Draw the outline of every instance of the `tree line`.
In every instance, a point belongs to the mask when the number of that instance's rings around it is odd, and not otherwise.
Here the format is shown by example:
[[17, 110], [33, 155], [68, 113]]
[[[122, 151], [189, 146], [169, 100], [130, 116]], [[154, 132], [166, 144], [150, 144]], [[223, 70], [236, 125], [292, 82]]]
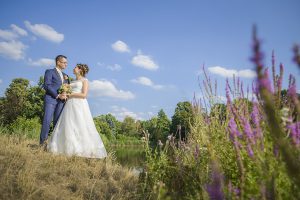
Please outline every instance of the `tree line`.
[[[123, 121], [119, 121], [116, 117], [109, 113], [94, 117], [94, 122], [99, 133], [106, 136], [108, 140], [116, 139], [122, 136], [126, 136], [136, 138], [141, 138], [145, 132], [149, 133], [150, 140], [156, 142], [159, 140], [163, 142], [167, 139], [167, 136], [171, 134], [176, 137], [184, 139], [190, 131], [190, 126], [193, 122], [193, 107], [191, 103], [187, 101], [179, 102], [176, 107], [173, 115], [170, 120], [162, 108], [156, 115], [147, 120], [136, 120], [130, 116], [126, 116]], [[43, 108], [44, 104], [43, 99], [46, 91], [43, 88], [43, 77], [41, 77], [36, 85], [32, 86], [29, 80], [22, 78], [13, 79], [9, 86], [6, 89], [3, 97], [0, 97], [0, 125], [3, 127], [27, 129], [34, 129], [38, 130], [41, 125], [43, 114]]]

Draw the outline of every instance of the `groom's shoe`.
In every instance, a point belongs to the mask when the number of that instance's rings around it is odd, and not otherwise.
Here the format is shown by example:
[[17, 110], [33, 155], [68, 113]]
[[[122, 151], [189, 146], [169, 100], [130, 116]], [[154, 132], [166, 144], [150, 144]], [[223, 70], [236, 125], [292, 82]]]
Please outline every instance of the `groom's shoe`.
[[46, 139], [44, 142], [40, 144], [40, 148], [45, 151], [47, 151], [47, 149], [48, 143]]

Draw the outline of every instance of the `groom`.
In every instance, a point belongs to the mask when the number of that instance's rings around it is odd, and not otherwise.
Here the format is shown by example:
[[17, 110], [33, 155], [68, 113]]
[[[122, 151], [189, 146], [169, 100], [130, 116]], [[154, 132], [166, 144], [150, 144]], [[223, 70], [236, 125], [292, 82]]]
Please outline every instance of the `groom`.
[[67, 57], [63, 55], [58, 55], [55, 60], [56, 62], [56, 67], [53, 69], [47, 69], [44, 76], [44, 88], [46, 92], [44, 99], [44, 113], [41, 131], [40, 136], [40, 145], [46, 149], [48, 134], [50, 129], [50, 125], [53, 118], [53, 127], [55, 127], [59, 117], [64, 105], [64, 103], [67, 98], [65, 94], [59, 94], [58, 91], [62, 84], [67, 82], [64, 77], [69, 77], [65, 73], [61, 72], [67, 67]]

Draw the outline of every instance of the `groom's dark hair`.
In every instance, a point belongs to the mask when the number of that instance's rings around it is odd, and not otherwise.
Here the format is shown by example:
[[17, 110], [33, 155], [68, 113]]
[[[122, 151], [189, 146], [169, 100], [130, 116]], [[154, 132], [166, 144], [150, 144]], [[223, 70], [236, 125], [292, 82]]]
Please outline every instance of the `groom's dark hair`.
[[67, 59], [67, 57], [63, 55], [58, 55], [58, 57], [57, 55], [55, 59], [56, 63], [56, 65], [58, 61], [63, 58]]

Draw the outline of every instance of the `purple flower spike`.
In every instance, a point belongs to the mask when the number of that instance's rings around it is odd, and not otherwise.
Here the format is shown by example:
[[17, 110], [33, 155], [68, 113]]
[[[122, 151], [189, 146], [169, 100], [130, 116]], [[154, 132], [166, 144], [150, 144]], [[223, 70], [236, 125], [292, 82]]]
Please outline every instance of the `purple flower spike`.
[[210, 199], [216, 200], [220, 200], [225, 199], [224, 196], [222, 189], [222, 181], [223, 177], [222, 176], [215, 165], [214, 167], [213, 165], [211, 177], [212, 181], [211, 184], [207, 185], [206, 188], [207, 191], [209, 195]]
[[230, 104], [231, 104], [230, 90], [229, 87], [228, 79], [226, 79], [226, 93], [227, 103]]
[[254, 156], [254, 154], [251, 146], [248, 142], [247, 149], [247, 150], [249, 157], [253, 158]]
[[238, 129], [236, 124], [234, 118], [231, 118], [228, 125], [229, 130], [230, 134], [230, 137], [233, 142], [234, 140], [235, 137], [240, 137], [241, 135], [241, 134]]
[[244, 131], [248, 138], [251, 142], [252, 144], [256, 144], [255, 143], [254, 137], [252, 129], [248, 120], [244, 119], [243, 121], [244, 121], [243, 125], [244, 127]]
[[282, 82], [283, 76], [284, 67], [282, 63], [280, 63], [280, 75], [277, 82], [278, 91], [281, 91], [282, 86]]
[[299, 146], [300, 142], [300, 120], [299, 122], [293, 123], [289, 125], [287, 125], [287, 127], [290, 131], [291, 132], [291, 136], [293, 143], [297, 146]]
[[300, 66], [300, 54], [299, 45], [295, 45], [293, 49], [294, 52], [294, 56], [293, 60], [297, 65], [298, 63], [299, 68]]
[[261, 116], [259, 115], [258, 104], [259, 103], [254, 103], [253, 105], [253, 109], [251, 115], [251, 119], [254, 125], [254, 129], [255, 128], [253, 133], [255, 138], [261, 138], [262, 140], [263, 135], [260, 125]]
[[271, 83], [269, 79], [269, 75], [268, 68], [266, 68], [264, 72], [264, 73], [263, 77], [258, 80], [259, 84], [259, 88], [261, 89], [265, 89], [270, 92], [273, 93], [272, 86], [271, 88]]
[[298, 101], [298, 97], [296, 96], [298, 96], [296, 90], [295, 78], [291, 76], [291, 83], [287, 93], [288, 97], [289, 95], [293, 101], [296, 102]]
[[252, 93], [256, 95], [256, 97], [257, 97], [259, 93], [259, 89], [257, 83], [254, 81], [253, 80], [252, 87]]
[[264, 66], [263, 61], [263, 56], [264, 58], [262, 51], [261, 53], [260, 45], [260, 41], [257, 37], [256, 31], [256, 27], [254, 25], [253, 30], [253, 45], [252, 47], [254, 55], [253, 56], [251, 59], [251, 61], [253, 61], [256, 65], [258, 73], [263, 67]]

